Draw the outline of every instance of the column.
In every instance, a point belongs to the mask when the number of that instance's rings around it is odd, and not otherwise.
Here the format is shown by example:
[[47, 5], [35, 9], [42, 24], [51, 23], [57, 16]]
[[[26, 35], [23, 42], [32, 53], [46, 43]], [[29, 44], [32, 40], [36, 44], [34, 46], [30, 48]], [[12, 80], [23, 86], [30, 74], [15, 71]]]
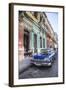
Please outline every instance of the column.
[[37, 47], [39, 53], [40, 51], [40, 33], [38, 31], [37, 36]]
[[19, 26], [18, 37], [18, 55], [19, 61], [22, 61], [24, 58], [24, 26], [23, 22], [19, 22]]
[[45, 32], [45, 48], [47, 48], [47, 36]]
[[34, 31], [30, 32], [30, 49], [34, 49], [34, 32], [32, 32]]

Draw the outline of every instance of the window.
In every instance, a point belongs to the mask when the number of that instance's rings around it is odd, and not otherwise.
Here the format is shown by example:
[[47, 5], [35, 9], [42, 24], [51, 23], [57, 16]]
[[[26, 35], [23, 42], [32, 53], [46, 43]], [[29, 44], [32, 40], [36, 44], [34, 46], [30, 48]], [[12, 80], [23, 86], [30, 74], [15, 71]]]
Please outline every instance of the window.
[[40, 22], [42, 22], [43, 17], [40, 15]]
[[42, 38], [40, 36], [40, 48], [42, 48]]
[[37, 47], [37, 36], [38, 35], [34, 34], [34, 49], [38, 48]]
[[45, 48], [45, 39], [43, 37], [43, 48]]

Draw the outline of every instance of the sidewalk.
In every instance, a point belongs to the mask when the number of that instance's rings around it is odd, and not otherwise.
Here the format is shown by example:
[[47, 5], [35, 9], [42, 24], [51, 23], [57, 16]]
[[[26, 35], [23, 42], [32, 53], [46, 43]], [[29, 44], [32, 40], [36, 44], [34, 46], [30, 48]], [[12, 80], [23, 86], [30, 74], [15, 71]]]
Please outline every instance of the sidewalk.
[[31, 57], [25, 57], [24, 61], [23, 59], [22, 62], [19, 62], [19, 75], [21, 73], [28, 68], [31, 64]]

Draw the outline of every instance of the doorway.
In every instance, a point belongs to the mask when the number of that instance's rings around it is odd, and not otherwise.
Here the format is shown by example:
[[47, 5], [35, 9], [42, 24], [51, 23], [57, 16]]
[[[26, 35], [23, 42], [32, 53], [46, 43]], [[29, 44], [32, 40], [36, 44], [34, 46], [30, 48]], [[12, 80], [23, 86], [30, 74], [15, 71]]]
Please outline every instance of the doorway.
[[24, 46], [25, 52], [28, 52], [29, 48], [29, 32], [26, 30], [24, 30]]

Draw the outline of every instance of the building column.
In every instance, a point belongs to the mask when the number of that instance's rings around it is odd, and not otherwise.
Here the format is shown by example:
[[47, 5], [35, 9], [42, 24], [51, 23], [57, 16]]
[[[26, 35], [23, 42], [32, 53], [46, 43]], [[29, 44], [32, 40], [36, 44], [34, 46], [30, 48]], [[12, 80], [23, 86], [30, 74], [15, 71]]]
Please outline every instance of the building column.
[[47, 35], [47, 48], [50, 48], [50, 39]]
[[40, 33], [38, 31], [37, 36], [37, 46], [38, 52], [40, 52], [39, 48], [40, 50]]
[[45, 32], [45, 48], [47, 48], [47, 36]]
[[24, 23], [23, 22], [19, 22], [19, 26], [18, 37], [18, 55], [19, 61], [25, 60], [24, 59]]
[[30, 49], [34, 49], [34, 32], [32, 30], [30, 33]]

